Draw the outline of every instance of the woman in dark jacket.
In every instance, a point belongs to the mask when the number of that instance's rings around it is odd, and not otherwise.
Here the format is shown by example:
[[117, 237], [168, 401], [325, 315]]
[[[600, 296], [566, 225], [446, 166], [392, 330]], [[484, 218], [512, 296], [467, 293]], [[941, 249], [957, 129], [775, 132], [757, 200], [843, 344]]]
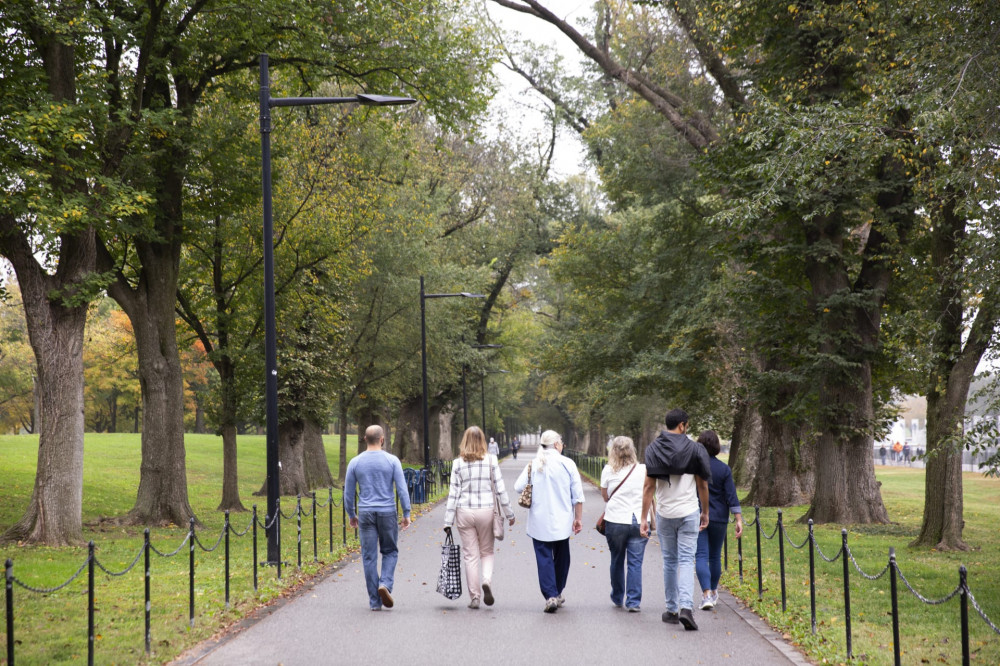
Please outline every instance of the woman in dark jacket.
[[699, 534], [696, 556], [696, 573], [703, 592], [703, 597], [700, 609], [711, 610], [718, 601], [717, 587], [721, 574], [721, 553], [729, 521], [730, 511], [735, 515], [736, 522], [735, 535], [737, 539], [741, 536], [743, 529], [741, 510], [730, 467], [716, 458], [721, 449], [719, 438], [713, 430], [706, 430], [701, 433], [697, 441], [704, 446], [710, 458], [711, 478], [709, 485], [709, 526]]

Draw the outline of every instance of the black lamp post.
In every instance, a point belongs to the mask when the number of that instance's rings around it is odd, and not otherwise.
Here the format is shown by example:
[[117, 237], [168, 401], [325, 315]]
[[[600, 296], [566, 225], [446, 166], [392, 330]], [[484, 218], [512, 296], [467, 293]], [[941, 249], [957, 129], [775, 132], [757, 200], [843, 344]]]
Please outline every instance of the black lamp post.
[[[265, 349], [266, 449], [267, 516], [273, 521], [277, 511], [279, 492], [279, 472], [277, 378], [273, 237], [270, 135], [271, 130], [270, 111], [271, 107], [298, 106], [328, 104], [356, 104], [374, 106], [405, 105], [416, 102], [414, 98], [364, 94], [348, 97], [308, 97], [274, 98], [270, 97], [268, 55], [260, 54], [260, 109], [259, 113], [262, 156], [264, 285], [265, 297]], [[277, 531], [273, 525], [267, 532], [268, 544], [267, 554], [268, 562], [275, 563], [280, 559]]]
[[[463, 363], [462, 372], [463, 408], [463, 432], [468, 429], [468, 421], [467, 417], [468, 413], [467, 394], [467, 386], [466, 377], [468, 368]], [[500, 344], [477, 344], [470, 346], [475, 349], [499, 349], [504, 346]]]
[[486, 436], [486, 385], [485, 383], [486, 375], [490, 373], [497, 373], [506, 374], [511, 371], [505, 370], [485, 370], [482, 376], [482, 384], [481, 388], [482, 400], [482, 425], [484, 436]]
[[424, 469], [430, 469], [429, 427], [427, 373], [425, 300], [430, 299], [454, 297], [473, 298], [485, 298], [485, 295], [466, 292], [433, 294], [424, 293], [424, 277], [420, 276], [421, 335], [422, 381], [422, 407], [424, 462]]

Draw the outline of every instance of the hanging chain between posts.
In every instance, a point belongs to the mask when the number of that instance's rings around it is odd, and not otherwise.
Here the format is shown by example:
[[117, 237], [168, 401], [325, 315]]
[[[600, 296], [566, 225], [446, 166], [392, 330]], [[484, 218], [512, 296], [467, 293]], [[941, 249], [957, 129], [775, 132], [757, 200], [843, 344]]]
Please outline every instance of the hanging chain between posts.
[[793, 547], [793, 549], [801, 549], [810, 542], [810, 537], [807, 533], [806, 537], [801, 544], [796, 545], [791, 539], [786, 530], [784, 534], [785, 539], [789, 545]]
[[159, 556], [166, 558], [172, 557], [178, 554], [181, 550], [187, 543], [191, 536], [190, 530], [186, 535], [184, 539], [180, 544], [172, 553], [166, 554], [160, 551], [150, 542], [150, 549]]
[[822, 558], [827, 562], [831, 563], [836, 561], [842, 555], [844, 550], [843, 545], [839, 548], [836, 555], [831, 558], [826, 556], [823, 552], [818, 542], [815, 538], [815, 533], [812, 537], [813, 543], [816, 550]]
[[923, 596], [911, 585], [897, 565], [893, 561], [892, 565], [898, 575], [912, 594], [925, 604], [932, 605], [940, 605], [952, 599], [963, 590], [963, 586], [959, 585], [946, 596], [936, 600], [933, 600]]
[[87, 567], [90, 561], [90, 557], [88, 556], [77, 571], [67, 580], [63, 583], [57, 586], [48, 588], [31, 586], [23, 582], [13, 575], [10, 580], [22, 588], [32, 592], [43, 594], [47, 594], [55, 592], [64, 588], [73, 582]]
[[849, 546], [847, 550], [847, 555], [860, 575], [869, 580], [877, 580], [884, 576], [890, 570], [890, 563], [887, 563], [886, 565], [880, 573], [876, 575], [871, 575], [863, 571], [859, 564], [857, 562]]
[[296, 513], [292, 512], [291, 514], [287, 515], [280, 509], [280, 505], [279, 505], [277, 514], [278, 513], [283, 518], [287, 520], [291, 520], [295, 517]]
[[237, 537], [242, 537], [246, 535], [253, 526], [254, 518], [251, 516], [251, 520], [243, 531], [238, 531], [232, 527], [232, 523], [229, 523], [228, 529], [229, 529], [231, 533]]
[[975, 598], [971, 590], [966, 586], [965, 590], [968, 596], [968, 598], [971, 602], [973, 607], [988, 626], [996, 633], [1000, 636], [1000, 628], [990, 620], [990, 619], [981, 608]]
[[113, 572], [106, 568], [95, 555], [94, 561], [96, 566], [102, 570], [106, 574], [113, 577], [123, 576], [133, 569], [145, 552], [146, 545], [144, 544], [140, 548], [137, 554], [129, 566], [120, 572]]
[[765, 532], [761, 531], [761, 536], [768, 540], [772, 540], [777, 532], [778, 532], [778, 524], [776, 524], [775, 527], [770, 536], [768, 536]]
[[266, 525], [259, 517], [257, 520], [258, 524], [262, 529], [267, 530], [274, 526], [276, 521], [278, 517], [276, 514]]
[[202, 551], [207, 552], [212, 552], [218, 548], [222, 541], [227, 530], [223, 529], [218, 538], [216, 542], [211, 548], [207, 548], [201, 541], [199, 537], [195, 534], [194, 538], [196, 543]]

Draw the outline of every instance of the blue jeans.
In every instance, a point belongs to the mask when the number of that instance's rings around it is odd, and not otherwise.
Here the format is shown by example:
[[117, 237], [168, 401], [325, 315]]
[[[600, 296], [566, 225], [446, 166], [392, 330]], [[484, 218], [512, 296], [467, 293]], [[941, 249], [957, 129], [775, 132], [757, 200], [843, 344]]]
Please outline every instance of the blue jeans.
[[[363, 566], [368, 594], [371, 608], [382, 608], [382, 603], [377, 591], [382, 584], [391, 592], [393, 588], [395, 569], [398, 557], [397, 539], [398, 533], [397, 515], [395, 511], [382, 513], [359, 511], [358, 515], [359, 533]], [[378, 565], [378, 556], [380, 552], [382, 556], [382, 566], [380, 575]]]
[[696, 568], [698, 580], [703, 591], [716, 590], [721, 574], [721, 554], [729, 522], [714, 521], [709, 523], [708, 527], [699, 533], [696, 558]]
[[558, 597], [565, 588], [570, 562], [569, 538], [562, 540], [549, 542], [532, 539], [535, 553], [540, 591], [545, 599]]
[[648, 539], [641, 536], [638, 522], [633, 515], [632, 525], [606, 521], [606, 537], [610, 553], [611, 601], [617, 606], [623, 605], [623, 596], [625, 606], [638, 608], [641, 602], [642, 592], [642, 567], [645, 547]]
[[666, 610], [671, 613], [678, 613], [680, 609], [693, 609], [693, 598], [695, 558], [697, 547], [700, 519], [700, 512], [696, 511], [683, 518], [667, 518], [657, 515], [657, 528], [662, 553]]

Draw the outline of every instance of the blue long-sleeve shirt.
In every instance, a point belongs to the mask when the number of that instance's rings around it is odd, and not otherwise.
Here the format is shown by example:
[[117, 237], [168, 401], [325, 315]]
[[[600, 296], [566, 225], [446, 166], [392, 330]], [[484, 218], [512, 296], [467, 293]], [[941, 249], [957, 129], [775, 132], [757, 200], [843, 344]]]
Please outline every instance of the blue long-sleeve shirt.
[[710, 460], [711, 479], [709, 483], [709, 521], [714, 522], [728, 522], [730, 513], [741, 513], [741, 507], [737, 495], [730, 467], [725, 463], [712, 456]]
[[397, 457], [384, 451], [364, 451], [350, 461], [347, 467], [343, 497], [349, 518], [355, 518], [355, 494], [357, 485], [358, 511], [368, 511], [378, 513], [396, 513], [396, 492], [398, 494], [404, 517], [409, 517], [411, 510], [410, 500], [401, 464]]

